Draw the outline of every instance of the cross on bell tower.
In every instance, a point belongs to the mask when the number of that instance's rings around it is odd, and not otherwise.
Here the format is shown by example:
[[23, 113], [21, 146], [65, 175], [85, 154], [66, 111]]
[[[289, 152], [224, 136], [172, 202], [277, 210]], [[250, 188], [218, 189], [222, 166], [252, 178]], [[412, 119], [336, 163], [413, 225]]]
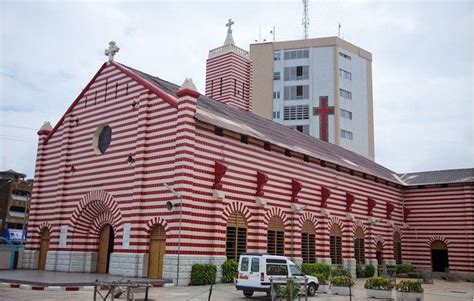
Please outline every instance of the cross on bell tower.
[[115, 41], [110, 41], [109, 44], [109, 48], [107, 49], [105, 49], [105, 55], [108, 56], [108, 61], [110, 62], [114, 60], [114, 56], [118, 51], [119, 53], [120, 48], [117, 46], [116, 45]]
[[227, 24], [224, 26], [228, 27], [227, 34], [224, 44], [225, 45], [235, 45], [232, 34], [232, 30], [231, 28], [234, 23], [235, 22], [230, 19], [229, 19]]
[[320, 97], [319, 98], [319, 107], [315, 107], [313, 113], [313, 115], [319, 115], [319, 125], [320, 133], [319, 138], [322, 140], [327, 142], [329, 137], [328, 132], [328, 123], [329, 115], [334, 115], [334, 106], [328, 106], [328, 97], [326, 96], [322, 96]]

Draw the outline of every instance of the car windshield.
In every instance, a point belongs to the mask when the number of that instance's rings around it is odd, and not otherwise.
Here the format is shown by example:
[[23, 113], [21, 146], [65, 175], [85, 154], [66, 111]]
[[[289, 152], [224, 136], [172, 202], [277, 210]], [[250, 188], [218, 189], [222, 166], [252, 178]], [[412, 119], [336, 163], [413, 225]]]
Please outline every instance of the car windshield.
[[299, 268], [294, 265], [290, 265], [290, 269], [292, 276], [304, 276], [304, 274]]

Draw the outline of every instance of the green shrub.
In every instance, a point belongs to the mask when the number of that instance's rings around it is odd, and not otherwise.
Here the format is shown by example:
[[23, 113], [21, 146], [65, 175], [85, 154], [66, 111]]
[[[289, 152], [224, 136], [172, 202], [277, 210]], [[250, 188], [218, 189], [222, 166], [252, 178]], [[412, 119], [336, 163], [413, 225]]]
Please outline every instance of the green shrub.
[[415, 280], [402, 280], [397, 284], [395, 286], [396, 290], [400, 292], [406, 292], [419, 293], [423, 293], [424, 291], [422, 287], [420, 282]]
[[278, 286], [277, 292], [278, 296], [286, 298], [290, 297], [290, 292], [292, 296], [292, 299], [296, 299], [299, 293], [301, 288], [300, 284], [293, 279], [292, 278], [288, 278], [287, 280], [287, 284]]
[[327, 285], [328, 283], [328, 278], [325, 274], [319, 273], [320, 274], [315, 273], [317, 274], [311, 274], [311, 276], [313, 276], [317, 278], [319, 282], [320, 285]]
[[410, 264], [397, 264], [396, 266], [397, 274], [406, 274], [414, 271], [414, 267]]
[[393, 289], [394, 288], [394, 284], [388, 279], [383, 277], [371, 277], [366, 280], [364, 287], [367, 289], [380, 290], [384, 290], [389, 291]]
[[238, 268], [238, 263], [236, 260], [230, 259], [232, 260], [226, 260], [222, 265], [222, 283], [232, 283], [234, 279], [234, 278], [237, 274]]
[[199, 285], [214, 284], [216, 280], [216, 277], [217, 269], [216, 265], [210, 264], [195, 264], [192, 266], [191, 277], [191, 281], [190, 285]]
[[351, 275], [347, 269], [339, 267], [331, 269], [331, 276], [346, 276], [350, 278], [351, 278]]
[[375, 267], [372, 265], [368, 265], [364, 267], [364, 276], [367, 277], [373, 277], [375, 274]]
[[327, 280], [328, 277], [329, 278], [331, 269], [330, 265], [323, 263], [304, 263], [302, 266], [302, 270], [305, 274], [314, 276], [316, 274], [324, 274]]
[[349, 276], [334, 276], [332, 277], [331, 278], [331, 284], [332, 286], [347, 287], [351, 287], [355, 284]]
[[364, 266], [361, 265], [357, 265], [356, 268], [356, 277], [359, 278], [364, 278], [365, 276], [364, 270]]

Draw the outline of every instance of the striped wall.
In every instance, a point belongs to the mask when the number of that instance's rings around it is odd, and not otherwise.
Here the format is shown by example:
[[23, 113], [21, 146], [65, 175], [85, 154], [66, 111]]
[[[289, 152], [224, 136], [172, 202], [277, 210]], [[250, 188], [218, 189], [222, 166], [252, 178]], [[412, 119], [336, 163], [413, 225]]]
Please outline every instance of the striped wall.
[[448, 249], [449, 269], [460, 272], [474, 272], [474, 185], [457, 185], [450, 187], [413, 187], [404, 191], [405, 206], [411, 211], [406, 220], [409, 226], [402, 240], [405, 244], [404, 253], [405, 258], [417, 266], [431, 267], [431, 261], [430, 244], [435, 240], [440, 240], [446, 243]]
[[231, 51], [215, 56], [211, 57], [207, 60], [206, 67], [206, 95], [212, 98], [228, 104], [246, 111], [252, 111], [252, 82], [253, 66], [252, 61], [248, 58]]
[[[40, 131], [29, 227], [28, 250], [38, 250], [41, 231], [46, 228], [51, 231], [50, 251], [97, 252], [100, 227], [111, 224], [115, 233], [114, 252], [136, 254], [148, 253], [149, 231], [156, 223], [164, 226], [166, 233], [166, 255], [177, 255], [179, 210], [167, 211], [166, 201], [177, 201], [163, 184], [168, 183], [183, 195], [180, 255], [225, 256], [225, 235], [227, 218], [235, 209], [242, 212], [248, 226], [247, 252], [266, 252], [266, 237], [268, 221], [274, 216], [281, 217], [285, 226], [285, 256], [301, 258], [301, 226], [307, 219], [314, 224], [316, 231], [316, 258], [323, 261], [329, 258], [329, 230], [335, 222], [342, 228], [343, 259], [354, 260], [353, 241], [356, 226], [364, 230], [366, 260], [375, 260], [375, 245], [382, 242], [384, 259], [393, 263], [393, 235], [396, 230], [402, 235], [402, 258], [417, 265], [426, 265], [426, 242], [439, 234], [449, 243], [452, 267], [464, 271], [473, 271], [472, 258], [464, 254], [473, 250], [473, 234], [472, 186], [404, 190], [398, 185], [378, 181], [369, 175], [342, 169], [314, 158], [305, 161], [299, 153], [291, 153], [272, 145], [271, 150], [264, 150], [264, 142], [249, 137], [248, 143], [241, 142], [240, 135], [224, 130], [222, 136], [215, 134], [214, 127], [195, 119], [197, 93], [190, 91], [179, 91], [176, 96], [164, 97], [115, 63], [105, 63], [53, 131]], [[112, 128], [112, 141], [105, 154], [97, 154], [92, 143], [97, 128], [105, 124]], [[213, 190], [216, 160], [228, 167], [221, 180], [220, 192]], [[269, 178], [257, 198], [257, 170]], [[321, 208], [321, 186], [332, 192], [325, 209]], [[68, 225], [67, 245], [59, 247], [60, 227]], [[131, 224], [130, 246], [123, 245], [124, 224]], [[292, 203], [292, 181], [301, 182], [302, 188]], [[407, 225], [403, 220], [402, 202], [411, 210]], [[346, 193], [354, 195], [354, 203], [347, 210]], [[375, 207], [369, 216], [368, 197], [376, 201]], [[387, 202], [393, 204], [395, 208], [387, 219]], [[454, 223], [450, 214], [457, 214]]]

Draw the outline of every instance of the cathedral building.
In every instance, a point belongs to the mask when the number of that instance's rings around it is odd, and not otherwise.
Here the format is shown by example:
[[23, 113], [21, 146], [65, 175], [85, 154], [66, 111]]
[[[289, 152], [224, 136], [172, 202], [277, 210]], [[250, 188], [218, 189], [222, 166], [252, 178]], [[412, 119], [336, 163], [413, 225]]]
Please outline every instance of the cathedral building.
[[[35, 176], [28, 227], [28, 241], [23, 260], [23, 268], [58, 271], [106, 273], [120, 275], [172, 279], [180, 284], [189, 284], [192, 264], [199, 263], [221, 264], [227, 259], [236, 259], [243, 251], [285, 255], [299, 262], [323, 262], [344, 266], [354, 274], [357, 264], [397, 263], [406, 262], [435, 271], [443, 271], [447, 268], [463, 277], [474, 277], [474, 169], [398, 174], [361, 155], [251, 113], [250, 84], [245, 77], [253, 71], [245, 53], [226, 44], [222, 51], [235, 66], [242, 66], [236, 77], [236, 87], [243, 85], [243, 93], [233, 95], [233, 81], [226, 78], [227, 73], [216, 75], [208, 69], [207, 92], [212, 98], [199, 94], [190, 79], [180, 86], [114, 61], [118, 48], [112, 41], [108, 50], [109, 61], [103, 64], [53, 128], [48, 122], [39, 129]], [[222, 97], [214, 86], [222, 78]], [[214, 63], [211, 55], [207, 67]]]

